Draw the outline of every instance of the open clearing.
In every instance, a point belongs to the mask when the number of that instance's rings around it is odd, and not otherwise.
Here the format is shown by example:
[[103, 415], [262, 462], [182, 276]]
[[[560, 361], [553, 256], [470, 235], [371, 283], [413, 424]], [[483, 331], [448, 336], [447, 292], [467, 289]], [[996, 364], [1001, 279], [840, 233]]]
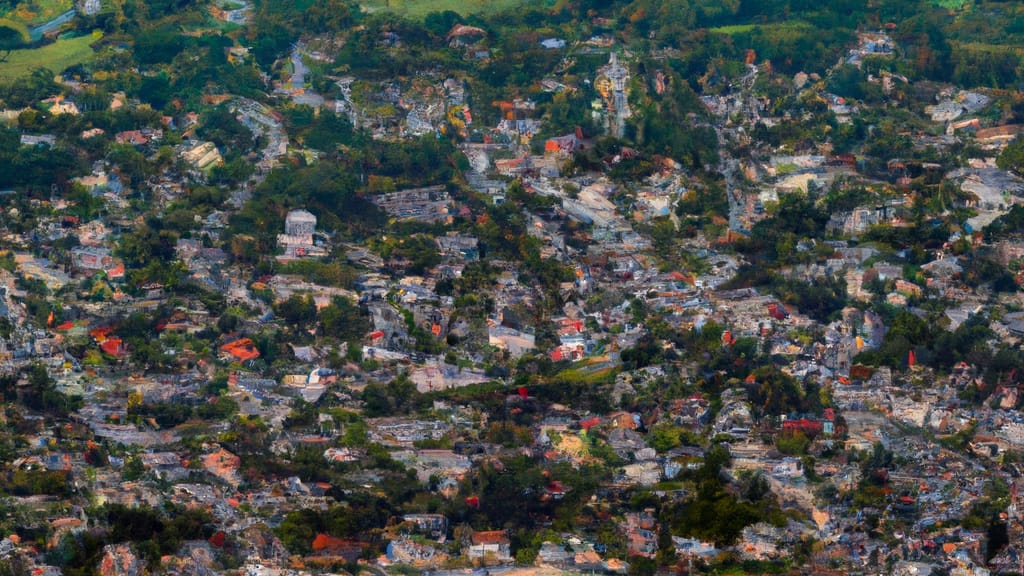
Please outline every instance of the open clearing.
[[486, 13], [494, 13], [519, 7], [527, 3], [522, 0], [369, 0], [362, 3], [362, 7], [368, 11], [390, 11], [414, 19], [422, 19], [429, 13], [450, 10], [463, 15]]
[[27, 75], [37, 68], [47, 68], [55, 73], [59, 73], [69, 66], [89, 61], [95, 54], [90, 45], [99, 38], [91, 34], [69, 39], [59, 39], [54, 43], [40, 48], [12, 51], [6, 62], [0, 63], [0, 81], [10, 81]]
[[16, 7], [0, 15], [25, 24], [30, 27], [37, 26], [44, 23], [73, 8], [73, 2], [69, 0], [31, 0], [27, 2], [19, 2]]
[[749, 33], [757, 30], [778, 29], [776, 30], [792, 29], [794, 30], [805, 29], [811, 26], [808, 23], [800, 21], [791, 21], [787, 22], [762, 24], [745, 24], [722, 26], [707, 29], [709, 32], [730, 35]]

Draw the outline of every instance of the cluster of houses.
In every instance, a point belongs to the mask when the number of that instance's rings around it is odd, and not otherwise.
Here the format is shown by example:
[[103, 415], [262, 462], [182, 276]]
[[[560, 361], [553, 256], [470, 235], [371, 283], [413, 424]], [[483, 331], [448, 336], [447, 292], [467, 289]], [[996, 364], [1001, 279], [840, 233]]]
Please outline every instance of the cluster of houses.
[[[7, 471], [65, 473], [98, 503], [159, 506], [166, 502], [208, 510], [221, 537], [191, 541], [163, 565], [184, 574], [208, 574], [226, 533], [247, 548], [246, 574], [281, 574], [296, 562], [271, 530], [291, 511], [327, 508], [339, 487], [292, 477], [252, 482], [236, 444], [264, 435], [268, 450], [285, 460], [306, 447], [331, 468], [364, 463], [376, 444], [424, 490], [451, 500], [482, 466], [516, 453], [549, 467], [594, 463], [594, 447], [607, 447], [613, 465], [589, 506], [624, 544], [625, 553], [611, 551], [591, 530], [546, 534], [531, 562], [561, 571], [629, 573], [631, 558], [659, 558], [663, 527], [653, 509], [632, 509], [619, 497], [631, 490], [651, 491], [664, 498], [688, 498], [680, 478], [701, 466], [706, 446], [658, 446], [651, 431], [665, 427], [698, 438], [713, 438], [731, 453], [730, 482], [750, 472], [764, 477], [788, 521], [751, 524], [730, 544], [671, 535], [679, 562], [704, 563], [728, 553], [750, 561], [782, 560], [799, 544], [808, 543], [815, 566], [912, 574], [1013, 572], [1024, 555], [1018, 500], [1021, 472], [1015, 460], [1024, 449], [1024, 374], [1016, 367], [987, 388], [982, 367], [963, 360], [943, 371], [920, 366], [911, 352], [901, 370], [860, 365], [856, 356], [884, 345], [887, 327], [876, 301], [924, 315], [925, 305], [943, 305], [943, 323], [952, 331], [998, 300], [1006, 312], [988, 323], [1004, 344], [1024, 339], [1023, 301], [969, 286], [964, 251], [984, 245], [983, 227], [1018, 203], [1024, 182], [985, 159], [951, 171], [935, 162], [888, 158], [874, 165], [823, 142], [808, 150], [775, 149], [724, 164], [730, 213], [688, 238], [673, 238], [678, 248], [701, 263], [686, 268], [658, 251], [649, 230], [665, 221], [678, 232], [681, 202], [696, 195], [696, 182], [678, 162], [660, 157], [641, 182], [622, 183], [608, 174], [565, 170], [572, 156], [593, 146], [592, 136], [577, 128], [537, 142], [546, 120], [529, 97], [496, 102], [500, 119], [491, 130], [475, 122], [461, 78], [376, 83], [338, 78], [341, 99], [316, 103], [346, 115], [381, 139], [460, 134], [467, 188], [490, 205], [506, 204], [512, 180], [547, 208], [520, 211], [540, 259], [570, 271], [551, 296], [534, 285], [522, 262], [497, 261], [471, 227], [488, 216], [446, 185], [390, 190], [371, 199], [393, 221], [439, 227], [462, 223], [431, 240], [439, 262], [414, 276], [399, 257], [385, 258], [371, 243], [338, 245], [308, 209], [290, 210], [277, 234], [273, 268], [252, 282], [253, 271], [222, 238], [232, 210], [246, 201], [246, 190], [234, 191], [230, 204], [199, 218], [191, 237], [177, 239], [172, 251], [185, 279], [225, 299], [223, 307], [170, 285], [132, 280], [118, 243], [140, 221], [130, 216], [124, 168], [100, 163], [76, 183], [107, 206], [93, 218], [78, 218], [64, 199], [25, 203], [41, 217], [28, 232], [4, 231], [4, 257], [0, 271], [0, 315], [12, 328], [0, 342], [0, 363], [11, 373], [41, 364], [59, 391], [86, 399], [62, 429], [36, 425]], [[815, 196], [863, 187], [873, 198], [829, 215], [824, 239], [799, 239], [778, 276], [804, 283], [841, 279], [848, 304], [823, 322], [766, 289], [728, 285], [748, 262], [729, 245], [769, 217], [785, 193]], [[623, 353], [651, 340], [652, 326], [684, 335], [721, 328], [720, 350], [748, 344], [822, 401], [820, 412], [763, 415], [746, 393], [760, 384], [757, 374], [722, 383], [722, 391], [642, 403], [677, 381], [693, 387], [716, 380], [669, 338], [656, 343], [666, 362], [628, 367]], [[396, 517], [379, 535], [388, 541], [375, 565], [433, 569], [522, 563], [506, 526], [461, 527], [457, 519], [425, 510]], [[526, 414], [538, 404], [526, 388], [506, 390], [512, 378], [542, 362], [579, 379], [608, 374], [608, 411], [544, 404], [513, 451], [486, 437], [491, 414], [473, 403], [441, 400], [441, 392], [492, 385], [506, 414]], [[973, 212], [940, 248], [923, 251], [920, 264], [857, 239], [881, 227], [906, 228], [922, 188], [937, 177], [957, 189], [948, 206]], [[369, 329], [351, 342], [293, 342], [273, 361], [260, 334], [278, 325], [272, 308], [294, 295], [309, 295], [321, 311], [339, 297], [358, 307]], [[923, 110], [939, 135], [908, 134], [918, 149], [972, 142], [994, 155], [1020, 128], [982, 125], [990, 95], [947, 89]], [[757, 126], [777, 126], [809, 111], [778, 112], [768, 97], [754, 91], [756, 77], [771, 72], [750, 63], [737, 90], [702, 97], [724, 142], [747, 142]], [[634, 110], [629, 101], [635, 66], [604, 37], [572, 47], [609, 57], [591, 80], [599, 95], [589, 110], [608, 135], [623, 136]], [[408, 377], [417, 393], [437, 398], [426, 413], [360, 419], [366, 434], [351, 442], [353, 423], [337, 414], [366, 411], [365, 389]], [[270, 171], [293, 146], [280, 113], [257, 101], [231, 97], [223, 101], [261, 141], [257, 175]], [[139, 406], [167, 404], [214, 412], [222, 398], [237, 404], [239, 418], [212, 424], [208, 440], [198, 441], [190, 428], [139, 415]], [[13, 497], [10, 507], [26, 512], [55, 544], [90, 525], [31, 497]], [[987, 532], [959, 522], [990, 501], [998, 483], [1009, 545], [986, 556]], [[822, 78], [800, 73], [792, 87], [846, 124], [861, 114], [862, 105], [826, 91]], [[280, 269], [341, 254], [357, 275], [351, 286], [325, 285]], [[165, 375], [139, 359], [122, 319], [138, 315], [155, 320], [151, 345], [176, 369]], [[197, 180], [224, 161], [215, 143], [190, 138], [173, 151]], [[59, 574], [37, 546], [12, 533], [0, 541], [0, 559], [20, 557], [39, 575]], [[316, 533], [307, 560], [363, 557], [370, 544]], [[471, 62], [491, 58], [486, 30], [459, 24], [445, 38]], [[118, 132], [113, 141], [152, 155], [175, 125], [169, 118], [163, 127]], [[883, 32], [863, 34], [843, 65], [895, 54], [894, 40]], [[104, 574], [139, 575], [139, 559], [129, 546], [108, 546], [101, 561]], [[1024, 238], [1008, 236], [989, 248], [1023, 284]], [[182, 183], [161, 177], [152, 186], [157, 210], [184, 196]], [[451, 286], [485, 266], [487, 272], [476, 294], [455, 298]], [[562, 501], [573, 487], [553, 479], [529, 498]], [[298, 66], [283, 93], [314, 103]], [[380, 470], [351, 471], [351, 485], [375, 492]], [[215, 18], [245, 23], [249, 4], [215, 7]], [[806, 438], [806, 454], [785, 454], [776, 439]], [[47, 102], [51, 114], [79, 114], [72, 98]], [[21, 146], [55, 146], [54, 135], [25, 133]], [[873, 450], [898, 455], [874, 471], [863, 464]], [[105, 467], [90, 461], [98, 443], [114, 447]], [[559, 75], [541, 83], [551, 92], [574, 89]], [[295, 426], [294, 410], [313, 405], [313, 421]], [[625, 149], [602, 162], [609, 169], [637, 154]], [[561, 38], [544, 38], [543, 50], [570, 50]], [[379, 43], [393, 49], [403, 40], [391, 31]], [[663, 72], [649, 72], [655, 90], [665, 90]], [[240, 433], [229, 427], [254, 422], [266, 427]], [[208, 393], [210, 382], [222, 379], [224, 396]], [[878, 78], [888, 93], [901, 77]]]

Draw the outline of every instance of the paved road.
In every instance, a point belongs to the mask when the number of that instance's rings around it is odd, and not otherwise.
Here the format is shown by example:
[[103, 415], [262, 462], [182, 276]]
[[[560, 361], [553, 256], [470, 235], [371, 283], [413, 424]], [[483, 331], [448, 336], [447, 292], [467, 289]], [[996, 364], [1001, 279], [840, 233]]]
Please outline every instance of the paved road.
[[64, 24], [70, 22], [74, 17], [76, 13], [74, 9], [72, 9], [39, 26], [29, 29], [29, 34], [32, 41], [36, 41], [46, 34], [57, 29]]

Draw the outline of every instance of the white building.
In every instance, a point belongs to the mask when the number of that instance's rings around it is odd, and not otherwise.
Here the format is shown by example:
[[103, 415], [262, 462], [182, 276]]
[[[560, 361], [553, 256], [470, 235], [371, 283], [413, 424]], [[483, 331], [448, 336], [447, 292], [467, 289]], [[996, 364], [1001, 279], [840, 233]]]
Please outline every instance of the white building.
[[311, 213], [305, 210], [293, 210], [287, 214], [285, 222], [285, 234], [292, 235], [298, 236], [303, 235], [312, 235], [316, 228], [317, 218]]
[[287, 215], [285, 222], [285, 233], [277, 235], [277, 244], [284, 249], [284, 254], [278, 258], [289, 259], [324, 256], [328, 253], [323, 247], [315, 245], [313, 237], [316, 228], [317, 218], [311, 213], [302, 209], [290, 211]]

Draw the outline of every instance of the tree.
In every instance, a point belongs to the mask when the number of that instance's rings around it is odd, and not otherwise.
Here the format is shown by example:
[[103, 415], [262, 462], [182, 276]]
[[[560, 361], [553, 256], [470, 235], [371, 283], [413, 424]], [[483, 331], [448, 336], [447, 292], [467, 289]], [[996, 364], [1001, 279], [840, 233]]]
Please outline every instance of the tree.
[[294, 294], [287, 299], [277, 304], [274, 307], [275, 314], [287, 321], [289, 324], [298, 327], [303, 327], [315, 320], [316, 316], [316, 305], [311, 295]]
[[997, 166], [1005, 170], [1012, 171], [1019, 175], [1024, 175], [1024, 138], [1018, 136], [1000, 153], [996, 160]]
[[145, 469], [141, 460], [138, 456], [133, 455], [125, 458], [121, 476], [124, 481], [134, 481], [140, 479], [145, 473]]
[[251, 130], [239, 121], [227, 105], [221, 105], [207, 112], [202, 115], [197, 133], [201, 138], [212, 141], [223, 150], [236, 153], [243, 153], [251, 150], [256, 141]]
[[668, 451], [681, 445], [682, 441], [681, 431], [679, 427], [667, 422], [660, 422], [652, 427], [646, 439], [647, 444], [658, 452], [663, 453]]
[[0, 18], [0, 62], [6, 62], [12, 50], [26, 46], [30, 41], [29, 33], [25, 25], [6, 18]]
[[57, 390], [55, 383], [50, 377], [46, 367], [39, 363], [35, 363], [28, 370], [27, 374], [28, 386], [22, 389], [20, 399], [22, 404], [31, 409], [62, 417], [81, 407], [83, 399], [79, 396], [69, 396]]
[[329, 305], [320, 311], [322, 331], [325, 336], [332, 337], [345, 341], [354, 341], [362, 337], [370, 328], [369, 322], [362, 314], [359, 306], [351, 302], [348, 298], [335, 296]]

